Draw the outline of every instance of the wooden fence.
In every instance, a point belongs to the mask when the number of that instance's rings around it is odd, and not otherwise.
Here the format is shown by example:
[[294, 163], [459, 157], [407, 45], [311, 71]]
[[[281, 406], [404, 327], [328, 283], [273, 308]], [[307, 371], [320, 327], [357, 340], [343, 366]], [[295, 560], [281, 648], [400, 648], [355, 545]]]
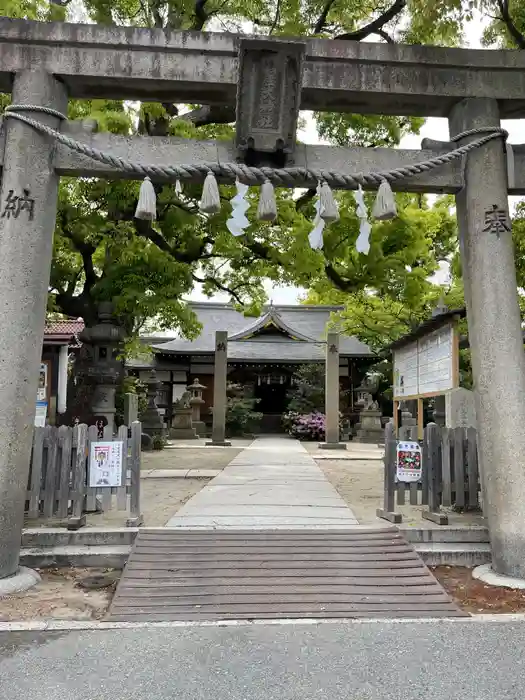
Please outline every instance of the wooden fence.
[[460, 509], [477, 509], [481, 508], [480, 495], [481, 491], [477, 449], [477, 437], [475, 428], [441, 428], [435, 423], [428, 424], [424, 432], [424, 438], [421, 443], [422, 451], [422, 477], [420, 482], [408, 483], [396, 481], [397, 441], [395, 437], [393, 423], [388, 423], [385, 429], [384, 507], [376, 512], [378, 516], [395, 523], [402, 523], [402, 515], [396, 511], [396, 505], [427, 505], [429, 510], [423, 510], [422, 517], [442, 525], [448, 524], [448, 516], [440, 509], [444, 506]]
[[121, 425], [116, 436], [106, 426], [102, 441], [123, 441], [123, 446], [121, 487], [89, 487], [88, 482], [88, 467], [91, 442], [100, 441], [97, 427], [81, 424], [74, 427], [64, 426], [57, 428], [52, 426], [35, 427], [34, 432], [26, 505], [27, 518], [68, 518], [68, 529], [77, 529], [86, 523], [85, 512], [115, 510], [129, 512], [127, 526], [141, 525], [140, 504], [141, 430], [141, 422], [133, 422], [130, 428]]

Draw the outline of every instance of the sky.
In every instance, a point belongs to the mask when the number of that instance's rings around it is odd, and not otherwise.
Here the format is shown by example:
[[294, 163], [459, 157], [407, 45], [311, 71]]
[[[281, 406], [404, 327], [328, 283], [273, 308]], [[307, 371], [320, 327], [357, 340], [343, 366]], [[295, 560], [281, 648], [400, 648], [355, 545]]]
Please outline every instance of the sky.
[[[419, 135], [411, 135], [402, 139], [400, 148], [411, 149], [420, 149], [422, 139], [426, 138], [447, 141], [449, 137], [448, 124], [447, 118], [429, 118], [423, 126]], [[265, 286], [269, 298], [275, 304], [294, 304], [298, 303], [300, 295], [304, 294], [304, 290], [294, 287], [275, 287], [269, 280]], [[298, 130], [298, 138], [302, 143], [314, 145], [328, 142], [319, 139], [316, 130], [316, 126], [311, 113], [303, 112], [301, 116], [305, 122], [305, 128]], [[524, 143], [523, 133], [524, 125], [522, 120], [509, 120], [502, 122], [502, 126], [509, 132], [509, 143]], [[481, 48], [480, 40], [483, 29], [483, 23], [480, 16], [480, 21], [471, 23], [468, 27], [466, 32], [467, 44], [468, 48]], [[200, 285], [194, 289], [190, 299], [203, 301], [209, 299], [201, 292]], [[437, 282], [445, 282], [448, 276], [448, 271], [445, 267], [435, 278]], [[213, 297], [213, 301], [229, 301], [228, 295], [218, 294]]]

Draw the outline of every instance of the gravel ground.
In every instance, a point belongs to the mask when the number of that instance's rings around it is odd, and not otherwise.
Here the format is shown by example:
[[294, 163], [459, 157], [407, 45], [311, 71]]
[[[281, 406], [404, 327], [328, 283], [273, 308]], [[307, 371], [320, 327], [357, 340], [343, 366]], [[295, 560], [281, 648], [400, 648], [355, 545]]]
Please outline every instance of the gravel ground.
[[142, 458], [141, 469], [145, 470], [162, 469], [222, 469], [246, 447], [250, 445], [251, 440], [233, 440], [231, 448], [206, 447], [203, 440], [194, 441], [171, 441], [165, 449], [160, 451], [142, 452]]
[[[353, 511], [359, 523], [387, 522], [376, 517], [376, 509], [383, 507], [383, 482], [384, 474], [383, 463], [378, 460], [365, 460], [317, 459], [316, 462], [330, 482]], [[416, 506], [406, 505], [395, 508], [403, 515], [403, 524], [408, 525], [440, 528], [435, 524], [422, 518], [422, 512], [427, 506]], [[470, 513], [461, 514], [448, 511], [450, 525], [483, 525], [484, 521], [480, 514]]]
[[0, 621], [56, 619], [69, 620], [95, 620], [103, 617], [109, 605], [116, 584], [99, 590], [87, 590], [78, 586], [78, 582], [88, 576], [103, 574], [116, 582], [120, 575], [119, 571], [104, 569], [78, 569], [46, 569], [38, 570], [42, 578], [41, 582], [26, 592], [0, 598]]

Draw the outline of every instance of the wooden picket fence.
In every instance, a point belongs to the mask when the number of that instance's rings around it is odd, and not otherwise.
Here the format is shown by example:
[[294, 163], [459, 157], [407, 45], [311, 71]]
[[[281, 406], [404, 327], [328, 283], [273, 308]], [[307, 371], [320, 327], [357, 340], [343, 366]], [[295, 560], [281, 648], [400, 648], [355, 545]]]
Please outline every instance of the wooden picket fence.
[[481, 493], [477, 446], [476, 428], [442, 428], [434, 423], [428, 424], [424, 432], [424, 438], [421, 443], [422, 451], [422, 477], [419, 483], [396, 482], [396, 458], [397, 443], [392, 422], [385, 427], [384, 486], [384, 506], [376, 512], [378, 516], [395, 523], [402, 523], [402, 515], [396, 511], [396, 505], [427, 505], [429, 510], [423, 510], [422, 517], [442, 525], [448, 524], [448, 516], [440, 508], [445, 507], [454, 507], [458, 509], [479, 509], [481, 505], [480, 497]]
[[[98, 427], [81, 424], [73, 427], [63, 426], [57, 428], [52, 426], [35, 427], [34, 434], [26, 503], [26, 514], [29, 519], [44, 518], [68, 518], [68, 528], [75, 529], [85, 524], [85, 512], [115, 510], [129, 512], [128, 525], [141, 525], [140, 503], [141, 422], [134, 422], [129, 429], [126, 425], [119, 428], [116, 437], [107, 426], [102, 437], [98, 437]], [[101, 441], [124, 441], [121, 487], [92, 488], [88, 484], [88, 467], [91, 442]]]

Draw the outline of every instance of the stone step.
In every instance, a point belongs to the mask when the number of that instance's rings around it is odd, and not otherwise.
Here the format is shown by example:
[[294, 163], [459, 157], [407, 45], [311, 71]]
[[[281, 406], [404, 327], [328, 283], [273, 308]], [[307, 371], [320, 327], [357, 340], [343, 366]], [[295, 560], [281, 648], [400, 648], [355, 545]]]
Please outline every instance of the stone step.
[[491, 552], [489, 543], [458, 543], [443, 543], [435, 542], [433, 543], [416, 544], [415, 549], [428, 566], [448, 565], [453, 566], [462, 566], [472, 568], [476, 566], [489, 563], [491, 560]]
[[69, 531], [64, 528], [33, 528], [22, 531], [22, 548], [36, 548], [40, 549], [58, 547], [107, 546], [130, 546], [134, 542], [139, 528], [82, 528], [76, 531]]
[[19, 564], [31, 568], [56, 568], [79, 567], [111, 568], [122, 569], [127, 561], [132, 546], [104, 546], [58, 546], [47, 548], [22, 548]]

